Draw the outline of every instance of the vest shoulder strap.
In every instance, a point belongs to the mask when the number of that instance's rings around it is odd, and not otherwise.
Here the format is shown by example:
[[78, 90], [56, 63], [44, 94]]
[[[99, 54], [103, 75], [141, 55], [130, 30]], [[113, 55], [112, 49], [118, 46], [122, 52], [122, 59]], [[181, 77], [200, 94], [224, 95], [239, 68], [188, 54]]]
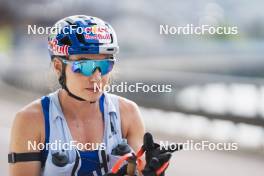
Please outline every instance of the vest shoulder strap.
[[46, 144], [49, 143], [50, 131], [49, 113], [49, 109], [50, 99], [48, 96], [44, 96], [41, 100], [41, 101], [43, 112], [45, 125], [45, 146], [44, 150], [41, 151], [41, 167], [44, 167], [48, 154], [47, 144], [46, 146]]

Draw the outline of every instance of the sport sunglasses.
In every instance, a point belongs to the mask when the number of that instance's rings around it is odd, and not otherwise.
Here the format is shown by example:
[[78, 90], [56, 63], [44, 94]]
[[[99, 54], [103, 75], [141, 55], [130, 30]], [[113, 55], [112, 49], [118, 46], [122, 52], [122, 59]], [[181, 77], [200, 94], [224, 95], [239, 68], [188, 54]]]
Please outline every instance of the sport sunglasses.
[[105, 75], [109, 73], [113, 68], [114, 64], [116, 60], [114, 59], [107, 58], [100, 60], [95, 60], [83, 59], [76, 61], [72, 61], [61, 58], [62, 62], [66, 64], [71, 64], [71, 67], [72, 71], [76, 73], [80, 73], [86, 76], [91, 76], [95, 71], [98, 68], [101, 73], [101, 75]]

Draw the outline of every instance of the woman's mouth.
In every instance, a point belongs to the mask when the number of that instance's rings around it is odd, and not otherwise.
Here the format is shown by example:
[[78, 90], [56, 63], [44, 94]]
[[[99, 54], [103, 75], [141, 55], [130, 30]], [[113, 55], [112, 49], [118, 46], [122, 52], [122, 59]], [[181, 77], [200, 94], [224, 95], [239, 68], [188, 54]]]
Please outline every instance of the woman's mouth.
[[92, 87], [93, 88], [84, 88], [90, 92], [93, 92], [96, 93], [100, 91], [96, 88]]
[[96, 92], [99, 91], [95, 88], [84, 88], [87, 90], [91, 92]]

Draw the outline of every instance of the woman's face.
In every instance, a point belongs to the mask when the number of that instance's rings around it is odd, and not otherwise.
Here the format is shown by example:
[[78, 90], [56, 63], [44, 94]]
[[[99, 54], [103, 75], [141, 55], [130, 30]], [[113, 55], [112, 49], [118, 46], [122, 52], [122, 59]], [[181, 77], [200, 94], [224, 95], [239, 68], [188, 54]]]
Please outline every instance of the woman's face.
[[[101, 90], [108, 84], [110, 75], [109, 73], [105, 75], [102, 76], [100, 71], [97, 68], [95, 71], [91, 76], [85, 76], [82, 74], [73, 72], [71, 68], [71, 65], [67, 64], [65, 71], [66, 75], [66, 83], [67, 87], [71, 93], [88, 101], [94, 101], [98, 100], [102, 93], [99, 89], [95, 89], [96, 86], [101, 87]], [[83, 59], [101, 60], [106, 58], [110, 56], [109, 55], [101, 54], [83, 54], [79, 55], [71, 55], [68, 60], [85, 60]]]

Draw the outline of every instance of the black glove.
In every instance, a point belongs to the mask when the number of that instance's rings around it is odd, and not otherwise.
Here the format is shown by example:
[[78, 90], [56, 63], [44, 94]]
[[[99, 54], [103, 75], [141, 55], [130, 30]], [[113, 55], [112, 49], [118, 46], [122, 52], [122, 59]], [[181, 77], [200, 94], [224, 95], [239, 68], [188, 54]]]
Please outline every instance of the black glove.
[[165, 170], [167, 169], [169, 161], [172, 155], [171, 153], [178, 150], [182, 149], [182, 145], [177, 146], [175, 150], [167, 149], [164, 147], [165, 148], [161, 148], [159, 144], [155, 143], [154, 143], [152, 135], [150, 133], [146, 133], [144, 136], [144, 140], [143, 149], [144, 151], [145, 149], [146, 165], [142, 172], [144, 176], [155, 176], [159, 175], [160, 176], [164, 176], [165, 174]]
[[[144, 138], [143, 145], [141, 149], [138, 153], [142, 153], [138, 156], [134, 155], [128, 158], [131, 159], [129, 160], [136, 161], [137, 157], [140, 157], [145, 151], [146, 164], [145, 168], [141, 171], [144, 176], [164, 176], [169, 163], [169, 161], [172, 155], [171, 153], [178, 150], [182, 149], [182, 145], [179, 145], [173, 150], [165, 148], [161, 148], [159, 144], [155, 143], [154, 143], [152, 135], [149, 133], [145, 133]], [[128, 168], [128, 164], [125, 164], [119, 169], [117, 173], [109, 173], [104, 176], [123, 176], [127, 175], [129, 169]]]

